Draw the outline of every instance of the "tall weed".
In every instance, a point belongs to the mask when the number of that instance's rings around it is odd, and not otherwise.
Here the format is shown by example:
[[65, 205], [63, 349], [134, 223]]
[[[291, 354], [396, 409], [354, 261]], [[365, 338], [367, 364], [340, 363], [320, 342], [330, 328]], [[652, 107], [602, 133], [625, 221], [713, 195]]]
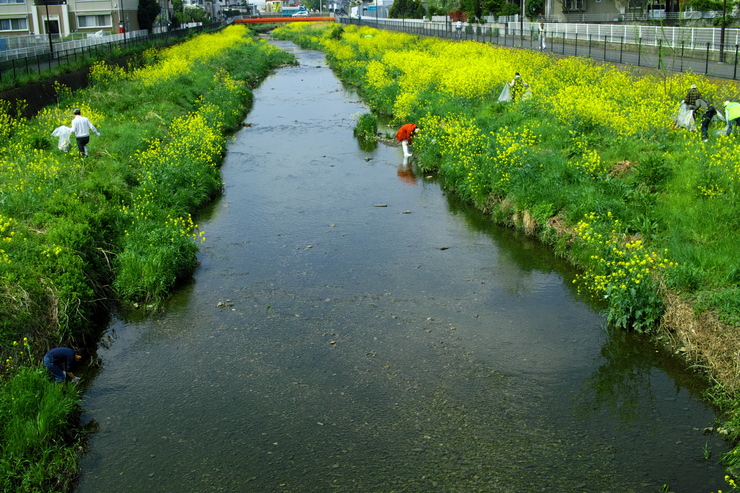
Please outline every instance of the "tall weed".
[[0, 381], [0, 490], [18, 492], [60, 491], [68, 487], [74, 478], [75, 453], [70, 451], [80, 438], [74, 432], [74, 424], [79, 415], [77, 387], [60, 385], [52, 382], [46, 371], [34, 366], [24, 366], [11, 379]]

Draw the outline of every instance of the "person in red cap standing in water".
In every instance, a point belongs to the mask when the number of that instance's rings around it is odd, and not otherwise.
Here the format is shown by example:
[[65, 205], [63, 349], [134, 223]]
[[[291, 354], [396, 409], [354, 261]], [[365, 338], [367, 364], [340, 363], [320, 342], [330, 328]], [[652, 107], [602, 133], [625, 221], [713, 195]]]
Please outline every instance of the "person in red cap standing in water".
[[402, 126], [398, 131], [396, 135], [396, 139], [401, 143], [403, 149], [404, 155], [404, 162], [413, 155], [409, 151], [409, 146], [414, 136], [418, 131], [417, 124], [409, 123]]

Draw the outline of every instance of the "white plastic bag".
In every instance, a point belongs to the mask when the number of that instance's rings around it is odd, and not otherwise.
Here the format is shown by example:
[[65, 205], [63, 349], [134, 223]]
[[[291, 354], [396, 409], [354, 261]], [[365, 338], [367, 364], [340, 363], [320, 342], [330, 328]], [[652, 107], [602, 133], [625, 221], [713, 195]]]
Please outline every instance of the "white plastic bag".
[[499, 102], [506, 102], [511, 100], [511, 97], [509, 87], [509, 83], [505, 84], [498, 99]]
[[53, 131], [51, 135], [54, 137], [58, 137], [58, 149], [64, 152], [68, 152], [71, 146], [71, 141], [72, 127], [60, 126]]
[[678, 114], [676, 117], [676, 122], [679, 127], [689, 129], [695, 128], [693, 114], [693, 109], [690, 109], [685, 103], [681, 103]]

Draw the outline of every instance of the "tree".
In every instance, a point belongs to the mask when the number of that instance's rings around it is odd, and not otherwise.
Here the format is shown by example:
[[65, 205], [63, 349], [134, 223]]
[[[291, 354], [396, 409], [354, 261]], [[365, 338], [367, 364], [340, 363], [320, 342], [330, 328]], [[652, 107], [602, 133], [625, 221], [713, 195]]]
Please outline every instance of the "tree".
[[460, 0], [427, 0], [427, 6], [433, 15], [448, 15], [449, 12], [455, 10], [459, 10], [460, 6]]
[[681, 3], [681, 10], [707, 11], [723, 11], [723, 4], [721, 1], [709, 0], [689, 0]]
[[141, 29], [145, 29], [150, 32], [151, 31], [155, 21], [160, 12], [160, 5], [154, 0], [139, 0], [137, 15], [138, 22]]
[[186, 8], [183, 13], [183, 17], [182, 22], [184, 23], [197, 22], [206, 23], [210, 21], [208, 15], [204, 9], [199, 6], [194, 7]]
[[409, 18], [420, 19], [424, 17], [425, 12], [421, 0], [395, 0], [389, 11], [389, 18]]
[[540, 14], [544, 14], [544, 0], [527, 0], [525, 7], [526, 13], [526, 17], [530, 19], [536, 19]]
[[501, 11], [497, 14], [506, 16], [515, 15], [521, 13], [521, 10], [518, 4], [512, 3], [508, 3], [508, 2], [503, 5]]
[[182, 14], [184, 9], [184, 5], [182, 0], [172, 0], [173, 10], [173, 14], [171, 20], [173, 28], [179, 28], [181, 24], [181, 20], [183, 16]]
[[461, 8], [465, 11], [470, 22], [478, 22], [482, 21], [484, 10], [483, 0], [461, 0]]
[[[496, 16], [506, 16], [521, 13], [521, 9], [519, 5], [515, 3], [510, 3], [505, 0], [484, 0], [483, 5], [484, 12], [490, 13]], [[531, 0], [527, 0], [528, 4]]]

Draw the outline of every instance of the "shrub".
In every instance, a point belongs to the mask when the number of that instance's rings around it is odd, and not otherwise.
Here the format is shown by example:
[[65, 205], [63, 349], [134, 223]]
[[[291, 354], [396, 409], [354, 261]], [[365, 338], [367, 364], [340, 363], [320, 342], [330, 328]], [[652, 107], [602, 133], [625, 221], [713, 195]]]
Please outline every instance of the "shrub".
[[0, 383], [0, 491], [35, 493], [41, 491], [58, 491], [70, 488], [75, 478], [75, 453], [68, 450], [80, 440], [73, 425], [78, 417], [78, 392], [74, 386], [62, 386], [51, 381], [46, 370], [33, 366], [27, 366], [21, 368], [13, 377]]
[[357, 137], [361, 137], [367, 139], [373, 139], [378, 135], [377, 126], [377, 119], [372, 113], [365, 113], [360, 116], [354, 129], [354, 135]]

